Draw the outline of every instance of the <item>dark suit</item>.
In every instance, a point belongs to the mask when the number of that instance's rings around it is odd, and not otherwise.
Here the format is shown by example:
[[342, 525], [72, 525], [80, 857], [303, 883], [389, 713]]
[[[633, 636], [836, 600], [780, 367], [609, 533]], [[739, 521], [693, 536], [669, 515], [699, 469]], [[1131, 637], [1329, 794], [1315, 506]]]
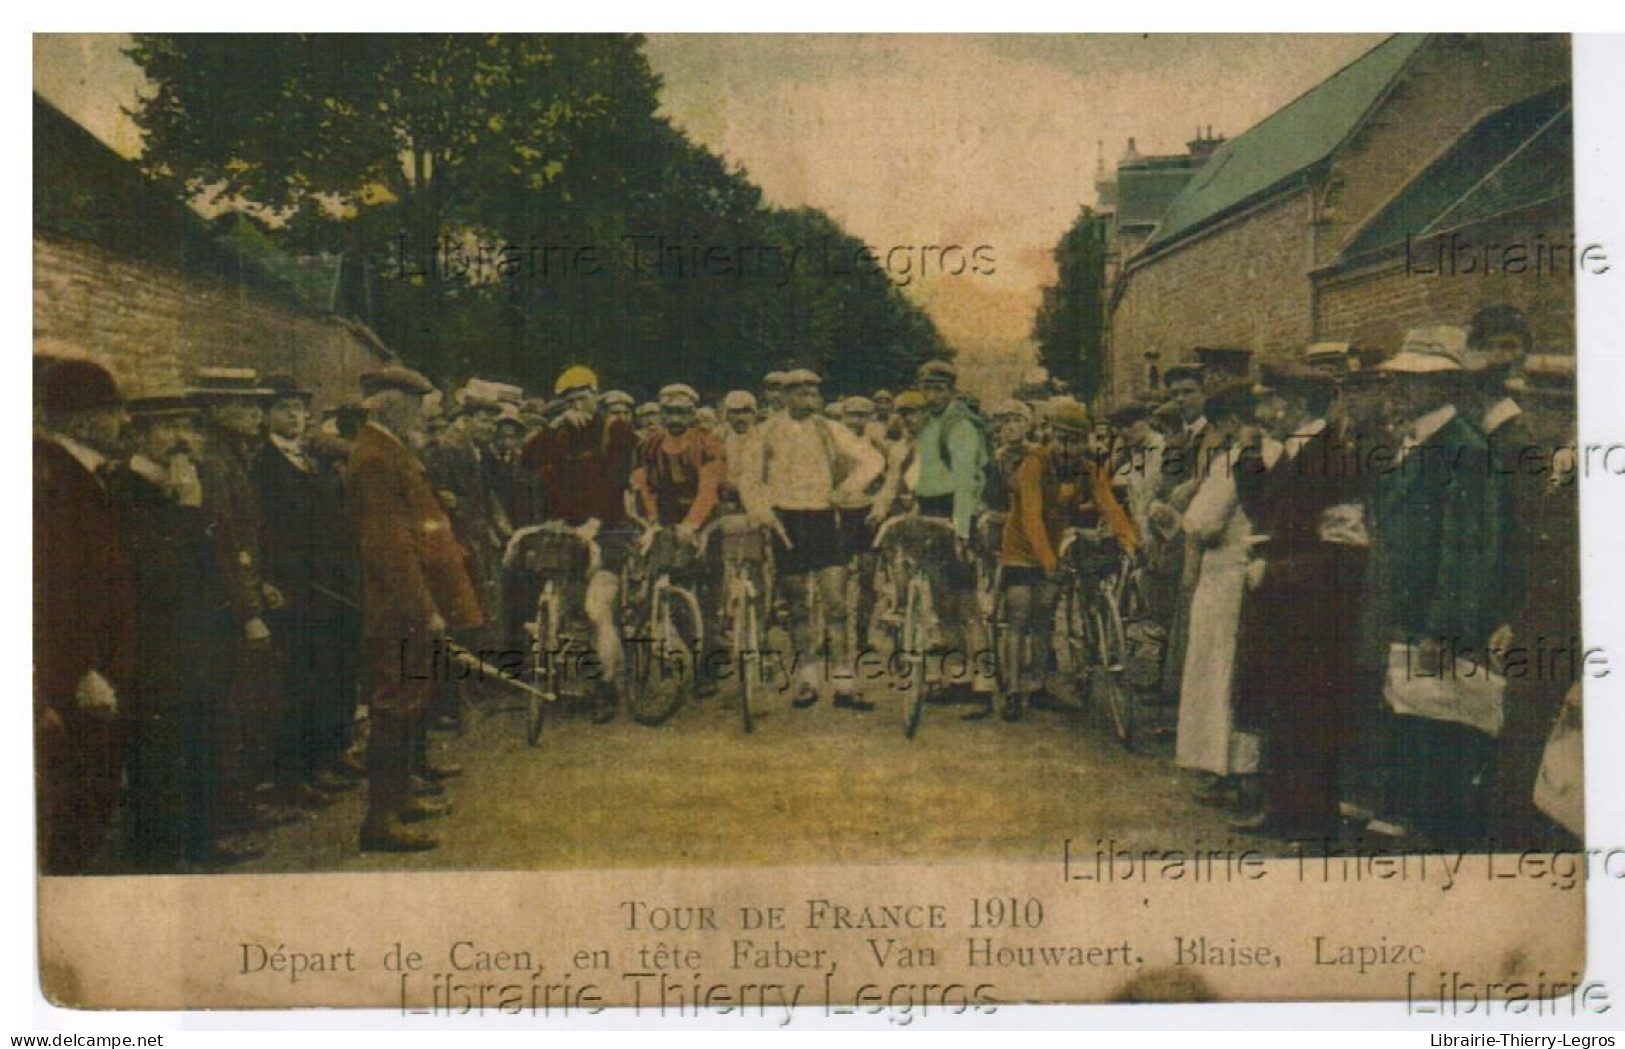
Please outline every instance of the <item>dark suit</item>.
[[83, 871], [102, 843], [119, 795], [121, 744], [114, 716], [80, 710], [74, 696], [81, 680], [92, 671], [102, 674], [125, 701], [133, 678], [136, 641], [134, 626], [135, 590], [120, 515], [103, 482], [58, 442], [44, 437], [34, 441], [34, 630], [37, 799], [41, 863], [46, 873], [65, 874]]
[[140, 870], [165, 870], [187, 861], [203, 862], [214, 836], [214, 800], [217, 795], [216, 716], [228, 692], [238, 636], [201, 508], [180, 506], [165, 489], [125, 465], [112, 476], [109, 484], [122, 512], [132, 564], [138, 637], [137, 679], [125, 712], [130, 733], [127, 760], [129, 790], [131, 859]]
[[277, 740], [277, 765], [307, 782], [319, 768], [337, 761], [347, 745], [356, 705], [359, 603], [337, 475], [321, 469], [308, 455], [296, 461], [268, 440], [255, 455], [252, 472], [266, 525], [265, 576], [284, 595], [284, 607], [266, 613], [278, 659], [284, 704]]
[[197, 465], [204, 492], [204, 508], [218, 573], [225, 587], [236, 631], [233, 682], [217, 721], [219, 732], [216, 752], [227, 819], [251, 824], [255, 786], [274, 778], [273, 747], [281, 702], [276, 688], [275, 637], [268, 641], [249, 641], [244, 633], [248, 623], [265, 617], [265, 524], [258, 494], [251, 475], [252, 457], [248, 442], [237, 435], [216, 428], [208, 433], [205, 451]]
[[1266, 735], [1265, 807], [1288, 833], [1310, 837], [1335, 834], [1338, 826], [1337, 772], [1340, 758], [1349, 741], [1349, 715], [1358, 678], [1356, 663], [1360, 611], [1365, 601], [1366, 548], [1326, 540], [1322, 526], [1328, 510], [1348, 503], [1364, 507], [1367, 494], [1359, 477], [1346, 468], [1341, 435], [1328, 426], [1302, 443], [1294, 456], [1283, 453], [1269, 469], [1253, 454], [1244, 455], [1236, 468], [1237, 495], [1256, 533], [1269, 538], [1254, 550], [1266, 563], [1261, 585], [1246, 595], [1238, 648], [1236, 711], [1238, 723]]
[[[1489, 451], [1483, 435], [1458, 415], [1410, 452], [1401, 467], [1379, 477], [1374, 509], [1377, 531], [1374, 552], [1386, 640], [1412, 646], [1430, 638], [1481, 653], [1497, 624], [1504, 552], [1499, 515], [1502, 509], [1489, 464]], [[1435, 843], [1482, 846], [1485, 838], [1483, 776], [1488, 769], [1493, 740], [1479, 731], [1461, 724], [1398, 714], [1393, 718], [1389, 759], [1390, 806]]]

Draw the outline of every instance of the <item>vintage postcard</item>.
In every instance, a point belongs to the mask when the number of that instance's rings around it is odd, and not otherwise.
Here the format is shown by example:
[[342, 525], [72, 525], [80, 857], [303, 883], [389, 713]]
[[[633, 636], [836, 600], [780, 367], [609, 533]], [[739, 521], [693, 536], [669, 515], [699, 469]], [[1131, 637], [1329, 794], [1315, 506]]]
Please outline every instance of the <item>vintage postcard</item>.
[[34, 693], [40, 986], [50, 1003], [83, 1009], [370, 1007], [412, 1017], [734, 1016], [751, 1023], [973, 1021], [1022, 1003], [1393, 1000], [1414, 1016], [1597, 1017], [1613, 1005], [1587, 967], [1586, 887], [1625, 876], [1625, 853], [1584, 843], [1582, 686], [1611, 672], [1606, 651], [1580, 634], [1579, 478], [1615, 468], [1576, 443], [1576, 284], [1607, 258], [1576, 235], [1574, 51], [1567, 34], [1151, 35], [134, 34], [34, 37], [33, 316]]

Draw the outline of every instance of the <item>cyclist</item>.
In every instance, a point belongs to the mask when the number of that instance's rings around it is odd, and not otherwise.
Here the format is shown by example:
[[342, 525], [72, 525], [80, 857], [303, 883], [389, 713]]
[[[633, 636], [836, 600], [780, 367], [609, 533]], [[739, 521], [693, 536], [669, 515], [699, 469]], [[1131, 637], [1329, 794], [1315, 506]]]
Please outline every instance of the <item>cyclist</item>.
[[[917, 374], [917, 385], [927, 404], [929, 418], [914, 444], [919, 473], [914, 489], [918, 513], [951, 522], [960, 556], [954, 563], [942, 566], [942, 585], [936, 590], [942, 599], [937, 609], [941, 641], [946, 651], [972, 671], [981, 661], [978, 654], [986, 652], [984, 625], [977, 606], [974, 569], [969, 550], [975, 513], [979, 509], [991, 457], [982, 419], [957, 391], [957, 369], [941, 360], [923, 363]], [[984, 672], [970, 672], [972, 691], [990, 697], [995, 680]], [[986, 716], [990, 705], [976, 716]]]
[[642, 441], [653, 435], [659, 428], [661, 421], [661, 409], [657, 402], [647, 402], [636, 407], [633, 419], [634, 433], [637, 440]]
[[[856, 696], [846, 646], [845, 554], [837, 519], [837, 508], [860, 505], [862, 494], [885, 467], [882, 455], [870, 444], [820, 414], [820, 377], [804, 368], [787, 374], [784, 386], [785, 410], [771, 415], [759, 428], [758, 439], [747, 444], [738, 477], [747, 512], [775, 534], [777, 570], [788, 591], [791, 637], [801, 664], [792, 705], [799, 709], [814, 705], [823, 691], [833, 690], [835, 706], [862, 711], [873, 707]], [[826, 622], [812, 622], [810, 587], [817, 587]], [[845, 667], [844, 676], [827, 672], [819, 657], [828, 656], [836, 667]]]
[[634, 414], [635, 402], [631, 395], [622, 390], [612, 390], [603, 394], [601, 400], [603, 405], [606, 418], [612, 421], [621, 420], [632, 426], [635, 421]]
[[1041, 687], [1040, 676], [1046, 663], [1044, 646], [1053, 635], [1053, 615], [1062, 579], [1059, 552], [1062, 537], [1068, 526], [1091, 527], [1104, 521], [1124, 552], [1132, 554], [1137, 536], [1111, 490], [1109, 472], [1100, 466], [1087, 408], [1069, 399], [1048, 412], [1051, 444], [1033, 444], [1015, 474], [1001, 548], [1001, 577], [1009, 636], [1033, 638], [1038, 642], [1030, 654], [1025, 646], [1019, 646], [1015, 665], [1007, 668], [1012, 685], [1005, 695], [1002, 716], [1006, 721], [1018, 721]]
[[533, 472], [546, 502], [545, 517], [577, 529], [594, 530], [602, 559], [589, 579], [584, 607], [594, 633], [594, 649], [601, 668], [596, 721], [605, 723], [614, 717], [623, 656], [616, 615], [619, 572], [639, 532], [628, 514], [624, 497], [637, 443], [631, 426], [624, 418], [610, 419], [599, 401], [597, 375], [579, 364], [563, 371], [555, 384], [555, 394], [564, 401], [564, 410], [551, 426], [533, 436], [525, 449], [524, 465]]
[[887, 456], [886, 478], [874, 501], [870, 516], [871, 523], [878, 526], [897, 509], [911, 507], [914, 488], [919, 476], [918, 460], [915, 454], [915, 442], [928, 421], [928, 413], [924, 397], [917, 391], [909, 390], [898, 396], [895, 405], [901, 436], [890, 443]]
[[728, 472], [724, 446], [713, 432], [697, 424], [698, 393], [685, 384], [664, 386], [659, 395], [663, 426], [637, 446], [631, 481], [639, 495], [645, 519], [673, 528], [682, 541], [692, 544], [717, 507], [720, 487]]
[[[855, 507], [838, 511], [842, 533], [856, 578], [853, 590], [855, 605], [853, 609], [854, 636], [860, 648], [867, 645], [869, 624], [874, 602], [874, 578], [877, 556], [874, 550], [875, 526], [871, 521], [873, 501], [884, 482], [884, 475], [875, 478]], [[885, 461], [890, 448], [883, 427], [875, 420], [875, 404], [863, 396], [852, 396], [841, 402], [841, 423], [855, 436], [870, 443]]]
[[761, 403], [763, 419], [780, 411], [784, 406], [786, 395], [786, 381], [789, 373], [782, 371], [772, 371], [763, 376]]

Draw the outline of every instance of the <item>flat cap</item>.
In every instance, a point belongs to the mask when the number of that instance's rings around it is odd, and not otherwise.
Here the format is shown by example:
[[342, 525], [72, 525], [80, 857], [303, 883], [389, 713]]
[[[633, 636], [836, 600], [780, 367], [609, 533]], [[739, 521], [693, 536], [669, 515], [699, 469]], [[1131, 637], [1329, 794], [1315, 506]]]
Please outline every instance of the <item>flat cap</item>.
[[785, 371], [775, 370], [767, 373], [762, 380], [763, 387], [776, 387], [783, 386], [787, 380], [787, 373]]
[[600, 401], [603, 405], [608, 406], [624, 405], [633, 406], [636, 400], [628, 393], [619, 389], [608, 391], [601, 395]]
[[421, 373], [401, 365], [389, 365], [363, 374], [360, 378], [360, 385], [364, 394], [369, 395], [386, 390], [396, 390], [423, 395], [436, 392], [434, 385]]
[[785, 374], [782, 382], [783, 386], [821, 385], [822, 379], [818, 374], [807, 368], [793, 370]]
[[652, 416], [658, 416], [660, 413], [660, 405], [655, 402], [645, 402], [637, 407], [634, 414], [638, 418], [642, 418]]
[[1091, 419], [1087, 408], [1082, 403], [1070, 398], [1057, 398], [1047, 407], [1045, 416], [1052, 429], [1074, 433], [1088, 432], [1091, 428]]
[[699, 395], [692, 387], [682, 383], [668, 384], [660, 390], [658, 396], [658, 403], [663, 407], [683, 407], [692, 408], [696, 407], [699, 401]]
[[42, 404], [44, 411], [50, 415], [120, 406], [124, 400], [112, 375], [106, 368], [92, 361], [75, 359], [64, 359], [52, 363], [44, 373]]
[[1199, 383], [1203, 380], [1206, 370], [1205, 365], [1198, 363], [1181, 363], [1169, 366], [1164, 373], [1164, 385], [1170, 385], [1176, 381], [1193, 380]]
[[1020, 418], [1030, 422], [1033, 418], [1033, 413], [1031, 408], [1027, 403], [1015, 398], [1010, 398], [998, 403], [993, 412], [993, 418]]
[[895, 408], [900, 411], [907, 410], [923, 410], [927, 406], [924, 396], [915, 390], [907, 390], [897, 396], [895, 403]]
[[957, 371], [952, 364], [944, 360], [932, 360], [924, 363], [917, 369], [916, 380], [918, 384], [942, 384], [951, 385], [957, 382], [958, 375]]
[[1151, 416], [1152, 410], [1150, 406], [1140, 401], [1131, 401], [1112, 409], [1107, 416], [1108, 423], [1115, 428], [1124, 428]]
[[755, 396], [748, 391], [740, 390], [734, 390], [725, 395], [722, 406], [724, 411], [743, 410], [756, 410], [758, 405]]
[[868, 398], [861, 396], [851, 396], [841, 402], [841, 410], [843, 414], [874, 414], [877, 409], [875, 403]]

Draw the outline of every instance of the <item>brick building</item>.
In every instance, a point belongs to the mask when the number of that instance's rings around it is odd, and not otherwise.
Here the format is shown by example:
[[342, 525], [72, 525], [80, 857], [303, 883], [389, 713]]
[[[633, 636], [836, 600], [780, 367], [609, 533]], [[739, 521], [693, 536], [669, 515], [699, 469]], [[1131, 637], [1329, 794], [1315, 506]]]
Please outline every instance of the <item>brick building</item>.
[[44, 356], [90, 358], [109, 367], [129, 395], [184, 386], [199, 364], [241, 365], [292, 373], [311, 386], [324, 406], [356, 396], [358, 374], [392, 355], [367, 329], [325, 311], [318, 273], [295, 278], [296, 266], [253, 253], [146, 179], [138, 169], [37, 95], [34, 101], [34, 353]]
[[[1117, 398], [1154, 383], [1169, 363], [1195, 359], [1198, 346], [1250, 351], [1254, 361], [1298, 354], [1311, 340], [1342, 340], [1370, 350], [1392, 349], [1404, 326], [1431, 319], [1464, 324], [1479, 305], [1511, 301], [1528, 313], [1540, 352], [1572, 352], [1574, 325], [1572, 247], [1572, 149], [1568, 105], [1571, 58], [1566, 35], [1416, 34], [1393, 36], [1270, 117], [1218, 148], [1167, 208], [1140, 248], [1125, 259], [1110, 295], [1107, 392]], [[1448, 260], [1478, 258], [1478, 270], [1450, 272]], [[1523, 262], [1506, 248], [1523, 244]]]

